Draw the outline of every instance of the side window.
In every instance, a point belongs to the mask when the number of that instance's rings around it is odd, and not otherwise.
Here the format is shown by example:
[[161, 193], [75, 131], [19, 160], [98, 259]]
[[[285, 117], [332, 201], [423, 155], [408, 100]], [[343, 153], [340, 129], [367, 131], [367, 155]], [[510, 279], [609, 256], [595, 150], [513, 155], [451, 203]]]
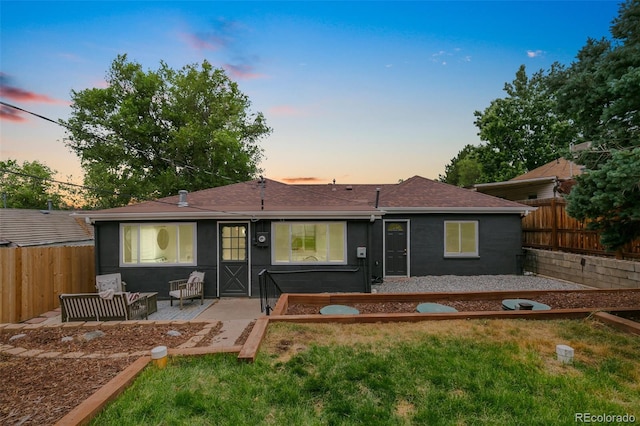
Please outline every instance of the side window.
[[445, 230], [444, 253], [445, 257], [476, 257], [479, 255], [478, 250], [478, 221], [445, 221]]

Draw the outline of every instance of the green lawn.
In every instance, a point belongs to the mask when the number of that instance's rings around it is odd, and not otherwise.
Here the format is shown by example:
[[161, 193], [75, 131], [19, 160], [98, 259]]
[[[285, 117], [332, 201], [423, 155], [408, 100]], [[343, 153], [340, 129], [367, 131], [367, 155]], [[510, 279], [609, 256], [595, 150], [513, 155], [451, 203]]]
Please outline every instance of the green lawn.
[[[122, 396], [95, 419], [94, 424], [105, 425], [259, 425], [330, 425], [334, 424], [387, 425], [576, 425], [575, 413], [631, 415], [640, 423], [640, 338], [615, 331], [592, 320], [568, 321], [468, 320], [394, 324], [338, 325], [272, 324], [255, 364], [238, 363], [234, 355], [222, 355], [172, 359], [163, 371], [150, 365]], [[576, 357], [573, 365], [563, 365], [555, 359], [555, 344], [568, 344], [576, 349]]]

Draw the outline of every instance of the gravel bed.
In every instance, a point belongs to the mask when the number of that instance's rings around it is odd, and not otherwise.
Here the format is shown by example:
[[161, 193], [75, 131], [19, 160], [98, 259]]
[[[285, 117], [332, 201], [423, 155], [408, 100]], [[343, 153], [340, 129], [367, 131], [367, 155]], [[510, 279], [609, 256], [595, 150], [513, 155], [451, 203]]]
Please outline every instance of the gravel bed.
[[472, 292], [493, 291], [528, 290], [555, 290], [588, 289], [589, 287], [577, 284], [534, 275], [492, 275], [462, 276], [447, 275], [443, 276], [432, 276], [389, 278], [385, 279], [384, 283], [372, 285], [372, 292], [383, 293], [409, 293], [432, 292], [447, 292], [468, 291]]

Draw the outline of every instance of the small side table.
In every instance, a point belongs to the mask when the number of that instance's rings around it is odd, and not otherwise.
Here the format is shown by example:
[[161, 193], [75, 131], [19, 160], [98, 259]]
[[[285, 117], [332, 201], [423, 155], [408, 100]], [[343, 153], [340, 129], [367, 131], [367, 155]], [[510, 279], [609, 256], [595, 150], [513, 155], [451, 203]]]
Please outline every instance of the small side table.
[[146, 304], [146, 309], [147, 315], [157, 312], [157, 292], [150, 292], [146, 293], [141, 293], [141, 299], [145, 298], [144, 299]]

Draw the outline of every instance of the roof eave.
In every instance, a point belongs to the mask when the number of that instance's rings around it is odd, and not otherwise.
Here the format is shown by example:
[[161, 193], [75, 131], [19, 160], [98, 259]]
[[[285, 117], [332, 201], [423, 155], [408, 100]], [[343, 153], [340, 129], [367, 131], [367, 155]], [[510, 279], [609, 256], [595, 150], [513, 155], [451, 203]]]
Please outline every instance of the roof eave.
[[480, 184], [475, 184], [473, 188], [480, 189], [488, 189], [505, 187], [524, 186], [534, 183], [551, 183], [556, 181], [557, 177], [554, 176], [550, 177], [545, 177], [528, 179], [518, 180], [513, 180], [501, 182], [497, 182]]
[[122, 213], [81, 213], [77, 215], [88, 219], [91, 223], [109, 221], [135, 221], [180, 220], [191, 220], [206, 219], [227, 220], [231, 219], [238, 220], [273, 219], [310, 219], [314, 218], [323, 219], [365, 219], [369, 220], [372, 218], [381, 219], [381, 212], [376, 210], [369, 211], [244, 211], [222, 212], [186, 212]]
[[533, 211], [537, 210], [537, 208], [532, 206], [522, 205], [523, 206], [503, 207], [383, 207], [383, 209], [386, 213], [403, 214], [415, 214], [419, 213], [436, 214], [527, 214]]

